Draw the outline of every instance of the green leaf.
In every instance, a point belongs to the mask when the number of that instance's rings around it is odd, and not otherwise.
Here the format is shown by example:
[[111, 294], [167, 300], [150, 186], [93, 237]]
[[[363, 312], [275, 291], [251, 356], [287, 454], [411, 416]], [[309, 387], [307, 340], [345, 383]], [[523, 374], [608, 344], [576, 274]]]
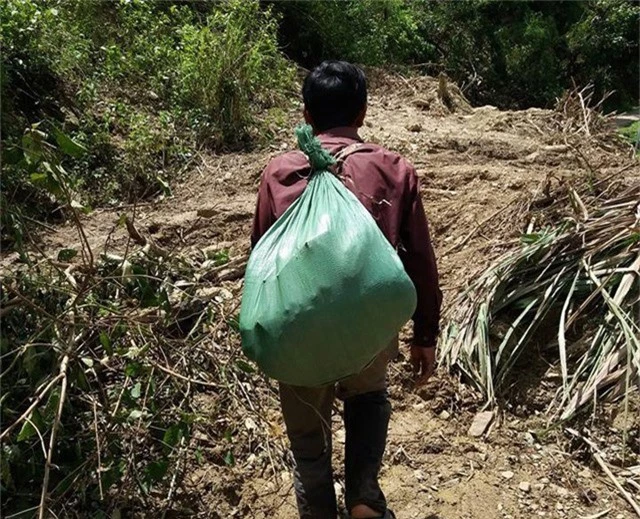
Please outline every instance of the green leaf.
[[217, 266], [221, 266], [226, 264], [229, 262], [230, 258], [228, 249], [222, 249], [224, 250], [217, 251], [213, 256], [214, 265]]
[[138, 375], [140, 373], [141, 369], [141, 364], [137, 362], [130, 362], [125, 368], [125, 375], [129, 377], [134, 377]]
[[136, 409], [136, 410], [131, 411], [128, 417], [128, 420], [132, 420], [131, 421], [139, 419], [144, 415], [143, 411], [139, 410]]
[[83, 369], [80, 369], [80, 366], [74, 366], [72, 373], [73, 378], [78, 387], [84, 391], [88, 391], [90, 387], [89, 382]]
[[35, 140], [32, 132], [27, 132], [22, 138], [22, 145], [25, 161], [26, 159], [27, 164], [35, 165], [41, 160], [42, 156], [42, 145], [36, 138]]
[[66, 248], [59, 251], [57, 257], [58, 261], [67, 262], [71, 261], [74, 258], [78, 255], [78, 250], [76, 249], [70, 248]]
[[226, 454], [224, 458], [225, 463], [226, 465], [231, 467], [235, 465], [235, 459], [232, 451], [230, 449]]
[[201, 465], [204, 464], [204, 458], [201, 449], [196, 449], [194, 453], [196, 460], [200, 466]]
[[94, 360], [88, 357], [82, 357], [81, 360], [88, 368], [92, 368], [94, 365]]
[[86, 148], [72, 139], [61, 131], [58, 128], [54, 127], [53, 131], [57, 143], [60, 148], [64, 153], [73, 157], [80, 157], [86, 153]]
[[102, 484], [105, 490], [109, 489], [114, 485], [120, 482], [122, 476], [124, 471], [124, 466], [121, 460], [120, 463], [116, 463], [107, 469], [101, 472], [101, 476]]
[[108, 334], [104, 331], [100, 332], [99, 337], [100, 342], [104, 349], [106, 353], [110, 356], [113, 354], [113, 349], [112, 347], [110, 338]]
[[169, 184], [163, 179], [159, 176], [155, 178], [160, 185], [164, 195], [168, 197], [172, 196], [172, 191]]
[[253, 366], [247, 362], [239, 358], [236, 362], [237, 367], [241, 370], [247, 373], [251, 374], [255, 373], [255, 370]]
[[145, 474], [145, 480], [149, 483], [159, 482], [163, 479], [167, 472], [169, 464], [168, 460], [161, 460], [152, 462], [147, 466], [144, 472]]
[[176, 446], [184, 436], [184, 428], [183, 428], [185, 424], [181, 422], [181, 423], [171, 425], [165, 432], [163, 436], [163, 443], [168, 447], [172, 448]]
[[526, 234], [527, 233], [520, 235], [520, 239], [523, 244], [528, 244], [526, 245], [534, 244], [540, 240], [541, 236], [541, 234], [537, 233], [532, 233]]
[[46, 173], [35, 172], [30, 175], [30, 179], [33, 184], [43, 186], [48, 182], [48, 174]]
[[227, 324], [232, 331], [238, 332], [240, 331], [239, 316], [237, 315], [227, 319]]
[[13, 165], [18, 164], [24, 158], [24, 154], [20, 148], [16, 146], [7, 147], [4, 151], [3, 156], [3, 160], [4, 164]]
[[132, 388], [130, 391], [130, 394], [132, 398], [137, 399], [140, 397], [141, 393], [141, 382], [137, 382]]
[[[56, 196], [60, 196], [62, 192], [61, 185], [52, 173], [42, 172], [35, 172], [30, 175], [30, 180], [32, 184], [43, 189]], [[49, 163], [44, 162], [40, 164], [41, 168], [49, 169]]]
[[25, 421], [17, 437], [17, 441], [23, 441], [27, 440], [36, 434], [36, 430], [29, 421]]
[[122, 227], [125, 225], [127, 219], [127, 215], [126, 213], [122, 213], [118, 218], [115, 226]]
[[17, 441], [24, 441], [29, 439], [37, 434], [36, 427], [40, 432], [41, 435], [46, 427], [43, 420], [41, 415], [37, 407], [31, 414], [28, 420], [25, 421], [17, 437]]
[[60, 388], [56, 387], [51, 393], [47, 401], [45, 408], [45, 415], [49, 422], [51, 422], [56, 413], [59, 404], [60, 394]]

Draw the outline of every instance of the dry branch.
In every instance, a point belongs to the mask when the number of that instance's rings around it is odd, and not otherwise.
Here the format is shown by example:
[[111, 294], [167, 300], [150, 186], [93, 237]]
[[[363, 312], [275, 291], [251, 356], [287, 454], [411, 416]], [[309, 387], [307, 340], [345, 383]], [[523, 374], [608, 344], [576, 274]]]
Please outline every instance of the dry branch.
[[23, 414], [0, 434], [0, 442], [7, 437], [13, 430], [16, 427], [25, 421], [25, 420], [41, 402], [46, 395], [52, 387], [56, 385], [58, 381], [62, 380], [62, 374], [59, 374], [50, 381], [42, 391], [37, 395], [32, 403]]
[[640, 517], [640, 507], [629, 492], [627, 492], [604, 460], [602, 452], [595, 443], [582, 435], [574, 429], [570, 428], [564, 429], [570, 434], [586, 443], [590, 449], [593, 457], [603, 471], [612, 482], [616, 488], [633, 509], [638, 517]]
[[60, 424], [62, 413], [66, 398], [67, 392], [67, 370], [69, 362], [69, 353], [63, 357], [60, 367], [60, 371], [59, 375], [62, 381], [61, 392], [56, 413], [51, 432], [48, 454], [46, 459], [44, 476], [38, 518], [45, 519], [49, 488], [49, 481], [52, 464], [53, 453], [56, 442], [56, 437]]

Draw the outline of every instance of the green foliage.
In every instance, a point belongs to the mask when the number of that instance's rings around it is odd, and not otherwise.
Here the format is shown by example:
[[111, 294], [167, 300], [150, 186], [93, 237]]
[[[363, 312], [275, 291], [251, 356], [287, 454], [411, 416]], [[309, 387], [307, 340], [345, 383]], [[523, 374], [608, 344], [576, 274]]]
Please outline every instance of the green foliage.
[[541, 13], [530, 12], [515, 26], [503, 27], [498, 32], [498, 38], [504, 53], [506, 75], [510, 80], [512, 90], [509, 94], [516, 99], [529, 99], [532, 104], [544, 104], [559, 95], [562, 91], [562, 86], [560, 82], [560, 64], [555, 55], [548, 50], [558, 46], [559, 37], [556, 26], [552, 18]]
[[[237, 325], [225, 317], [231, 314], [205, 295], [217, 287], [204, 280], [204, 272], [229, 262], [229, 250], [223, 249], [200, 263], [157, 249], [127, 250], [126, 258], [105, 252], [99, 257], [92, 252], [77, 214], [87, 209], [77, 201], [75, 180], [61, 164], [66, 157], [82, 158], [86, 148], [54, 126], [41, 124], [30, 127], [11, 151], [16, 167], [72, 217], [83, 246], [59, 249], [55, 262], [49, 256], [23, 251], [23, 265], [0, 282], [0, 304], [3, 310], [0, 332], [0, 390], [1, 452], [0, 481], [3, 513], [21, 515], [38, 507], [42, 495], [48, 496], [44, 506], [65, 517], [85, 517], [98, 511], [105, 517], [126, 502], [129, 509], [147, 502], [146, 497], [161, 489], [165, 496], [169, 485], [182, 473], [180, 465], [198, 419], [196, 403], [192, 396], [198, 386], [216, 387], [216, 401], [233, 416], [244, 416], [254, 408], [254, 396], [239, 388], [253, 368], [236, 357]], [[231, 428], [209, 430], [206, 435], [224, 445], [216, 463], [230, 467], [236, 463]], [[43, 488], [49, 451], [54, 463], [48, 484]], [[202, 343], [210, 339], [214, 328], [217, 343], [203, 348]], [[221, 351], [218, 343], [225, 340], [235, 345]], [[12, 208], [1, 214], [21, 218]], [[126, 217], [121, 217], [116, 225], [125, 226]], [[202, 464], [202, 451], [195, 458]]]
[[[260, 123], [256, 113], [280, 101], [294, 80], [293, 69], [277, 50], [277, 20], [256, 1], [201, 4], [177, 2], [150, 2], [142, 1], [86, 2], [82, 0], [8, 0], [0, 5], [3, 50], [1, 71], [2, 103], [1, 119], [3, 148], [18, 148], [25, 129], [35, 124], [59, 128], [84, 150], [81, 155], [65, 141], [57, 142], [65, 155], [61, 162], [68, 174], [67, 182], [94, 206], [162, 194], [170, 194], [169, 181], [192, 157], [191, 149], [202, 144], [218, 147], [247, 143]], [[3, 170], [4, 205], [21, 205], [32, 217], [52, 217], [53, 206], [46, 204], [23, 204], [28, 200], [43, 200], [49, 195], [14, 163]]]
[[640, 121], [637, 121], [632, 124], [626, 127], [620, 128], [619, 133], [633, 145], [638, 149], [640, 148]]
[[[29, 257], [21, 269], [1, 279], [0, 300], [3, 309], [0, 348], [3, 364], [0, 379], [2, 433], [0, 477], [3, 511], [7, 516], [31, 509], [39, 504], [49, 442], [55, 423], [59, 420], [47, 506], [61, 517], [86, 517], [98, 510], [108, 515], [125, 502], [130, 513], [155, 516], [157, 511], [148, 509], [147, 495], [166, 496], [171, 482], [183, 475], [184, 457], [202, 413], [201, 402], [193, 397], [203, 386], [216, 388], [209, 396], [223, 411], [215, 419], [224, 424], [229, 418], [250, 416], [257, 396], [243, 388], [253, 367], [238, 358], [237, 331], [226, 319], [232, 310], [202, 296], [215, 287], [202, 279], [209, 267], [176, 255], [158, 256], [136, 249], [124, 257], [108, 254], [95, 258], [86, 245], [80, 249], [63, 249], [58, 256], [58, 262], [76, 261], [68, 267], [39, 256]], [[211, 427], [211, 421], [205, 421], [206, 436], [221, 447], [214, 462], [221, 466], [231, 466], [263, 447], [247, 443], [242, 452], [234, 453], [234, 431], [230, 426]], [[201, 451], [194, 457], [203, 463]], [[229, 342], [225, 350], [220, 348], [223, 341]], [[67, 380], [65, 392], [60, 376]], [[166, 508], [164, 499], [157, 504]]]
[[626, 109], [637, 105], [640, 96], [639, 83], [640, 71], [639, 40], [640, 6], [637, 2], [625, 0], [595, 0], [588, 3], [580, 20], [572, 26], [566, 36], [568, 45], [572, 58], [572, 73], [577, 81], [584, 84], [592, 80], [600, 91], [616, 91], [614, 100], [619, 108]]
[[89, 207], [80, 202], [77, 191], [77, 179], [67, 171], [63, 165], [63, 158], [68, 157], [81, 158], [86, 152], [85, 148], [53, 125], [37, 123], [26, 129], [20, 140], [6, 148], [3, 166], [3, 191], [0, 197], [3, 209], [0, 219], [0, 231], [5, 241], [16, 244], [21, 251], [23, 236], [22, 213], [21, 205], [14, 202], [15, 197], [20, 197], [24, 205], [35, 202], [55, 209], [64, 215], [64, 207], [85, 212], [90, 211]]
[[296, 0], [287, 2], [273, 2], [274, 9], [281, 13], [280, 37], [286, 52], [294, 59], [310, 68], [325, 59], [345, 59], [369, 65], [411, 65], [432, 74], [443, 71], [463, 85], [468, 96], [477, 103], [489, 103], [504, 107], [551, 106], [564, 89], [571, 88], [573, 78], [582, 86], [594, 82], [598, 95], [616, 89], [616, 94], [609, 99], [609, 106], [623, 107], [638, 97], [638, 29], [640, 6], [630, 0], [591, 0], [580, 2], [505, 1], [483, 0], [432, 1], [388, 0], [383, 1], [337, 0], [317, 2]]
[[245, 138], [254, 107], [271, 104], [293, 79], [293, 69], [281, 59], [276, 42], [277, 25], [269, 11], [262, 11], [257, 2], [243, 2], [238, 0], [226, 4], [208, 16], [204, 25], [187, 25], [182, 28], [182, 51], [179, 59], [177, 93], [179, 99], [184, 106], [205, 114], [221, 132], [223, 142], [232, 142]]
[[[112, 261], [100, 262], [96, 274], [90, 276], [92, 288], [83, 294], [76, 293], [65, 278], [46, 267], [34, 267], [2, 281], [2, 301], [5, 306], [17, 293], [38, 305], [16, 307], [3, 318], [2, 335], [11, 341], [3, 353], [5, 361], [12, 369], [4, 371], [1, 378], [3, 399], [2, 422], [7, 425], [13, 423], [31, 402], [34, 394], [42, 390], [58, 371], [62, 357], [70, 353], [71, 359], [66, 374], [69, 384], [62, 415], [62, 431], [55, 448], [56, 469], [52, 475], [52, 500], [59, 500], [67, 489], [78, 489], [75, 508], [88, 510], [115, 486], [137, 481], [145, 494], [164, 480], [183, 438], [188, 439], [191, 427], [172, 405], [176, 398], [176, 388], [162, 383], [162, 378], [151, 368], [152, 356], [145, 344], [153, 340], [154, 332], [148, 325], [128, 327], [125, 314], [140, 305], [145, 294], [154, 292], [159, 305], [169, 287], [160, 280], [173, 268], [138, 259], [134, 261], [135, 270], [144, 278], [127, 280], [118, 275], [119, 265]], [[50, 436], [61, 394], [59, 386], [54, 386], [18, 429], [3, 444], [5, 460], [2, 473], [3, 511], [14, 513], [38, 503], [44, 467], [44, 455], [40, 439]], [[102, 473], [95, 470], [96, 437], [100, 434]], [[139, 476], [132, 472], [131, 463], [147, 463]], [[116, 301], [120, 293], [130, 305], [124, 313]], [[93, 330], [77, 328], [80, 322], [90, 324]], [[133, 360], [138, 366], [135, 371], [125, 369]], [[100, 421], [95, 423], [94, 405], [99, 409]], [[136, 442], [136, 452], [130, 453], [129, 442]], [[170, 325], [170, 321], [157, 323], [161, 328]], [[101, 478], [101, 486], [97, 483], [96, 474]]]
[[378, 65], [398, 63], [407, 63], [419, 58], [430, 50], [430, 45], [419, 35], [415, 8], [411, 3], [400, 0], [362, 0], [358, 1], [326, 0], [321, 2], [296, 1], [282, 2], [270, 2], [275, 10], [281, 14], [282, 19], [280, 31], [284, 46], [292, 57], [308, 66], [313, 65], [324, 59], [342, 59], [370, 65]]
[[[26, 128], [38, 123], [58, 128], [86, 150], [80, 156], [68, 148], [61, 162], [74, 188], [93, 206], [170, 193], [169, 182], [192, 158], [190, 150], [199, 145], [219, 147], [243, 145], [258, 134], [271, 135], [274, 129], [260, 121], [276, 122], [279, 108], [294, 82], [294, 69], [278, 50], [278, 40], [292, 58], [307, 67], [329, 58], [345, 59], [369, 65], [407, 65], [433, 74], [443, 70], [461, 84], [473, 102], [510, 106], [550, 105], [574, 79], [579, 84], [595, 83], [597, 95], [616, 89], [607, 106], [624, 108], [638, 99], [638, 48], [637, 31], [640, 7], [630, 0], [563, 2], [464, 0], [445, 2], [396, 0], [252, 1], [208, 2], [120, 0], [112, 2], [86, 2], [82, 0], [8, 0], [0, 4], [3, 55], [0, 71], [2, 144], [5, 150], [18, 147]], [[55, 206], [45, 202], [50, 198], [10, 161], [3, 173], [3, 205], [22, 204], [32, 216], [53, 218]], [[17, 228], [16, 220], [3, 215], [3, 229]]]

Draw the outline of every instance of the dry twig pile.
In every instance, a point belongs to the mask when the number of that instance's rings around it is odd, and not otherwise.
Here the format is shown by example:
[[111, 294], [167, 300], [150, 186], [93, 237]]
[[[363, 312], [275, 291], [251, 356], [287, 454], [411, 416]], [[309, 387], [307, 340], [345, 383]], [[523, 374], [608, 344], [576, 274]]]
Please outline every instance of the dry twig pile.
[[238, 303], [236, 281], [243, 274], [246, 257], [228, 258], [228, 251], [215, 249], [181, 254], [165, 250], [138, 231], [130, 220], [122, 218], [119, 224], [127, 226], [131, 240], [123, 255], [93, 253], [85, 239], [83, 251], [65, 249], [54, 259], [42, 253], [28, 254], [27, 264], [2, 280], [0, 296], [2, 301], [2, 400], [1, 463], [3, 511], [8, 514], [31, 510], [42, 518], [54, 513], [63, 517], [84, 516], [97, 507], [101, 511], [170, 510], [187, 464], [229, 465], [251, 463], [253, 468], [281, 472], [284, 461], [284, 445], [271, 435], [266, 407], [271, 407], [276, 392], [267, 382], [257, 383], [253, 367], [244, 361], [239, 348], [236, 318]]

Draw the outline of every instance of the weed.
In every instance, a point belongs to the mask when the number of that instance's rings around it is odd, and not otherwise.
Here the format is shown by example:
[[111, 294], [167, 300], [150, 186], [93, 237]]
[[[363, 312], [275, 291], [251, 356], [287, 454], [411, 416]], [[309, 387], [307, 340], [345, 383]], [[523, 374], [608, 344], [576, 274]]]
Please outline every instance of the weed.
[[640, 147], [640, 121], [637, 121], [628, 126], [623, 127], [618, 130], [620, 134], [632, 144], [636, 149], [637, 152]]

